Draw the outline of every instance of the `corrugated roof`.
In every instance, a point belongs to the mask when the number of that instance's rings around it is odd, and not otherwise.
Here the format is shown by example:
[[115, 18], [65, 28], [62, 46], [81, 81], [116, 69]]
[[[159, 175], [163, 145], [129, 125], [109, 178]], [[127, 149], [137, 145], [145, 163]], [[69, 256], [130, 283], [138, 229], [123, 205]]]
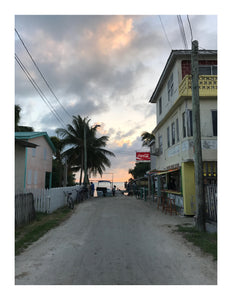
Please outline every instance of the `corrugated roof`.
[[17, 139], [16, 137], [15, 142], [20, 145], [26, 147], [35, 148], [39, 145], [32, 143], [31, 143], [22, 139]]
[[42, 136], [44, 136], [49, 145], [54, 153], [56, 152], [56, 149], [48, 135], [47, 132], [15, 132], [15, 139], [20, 139], [27, 140]]

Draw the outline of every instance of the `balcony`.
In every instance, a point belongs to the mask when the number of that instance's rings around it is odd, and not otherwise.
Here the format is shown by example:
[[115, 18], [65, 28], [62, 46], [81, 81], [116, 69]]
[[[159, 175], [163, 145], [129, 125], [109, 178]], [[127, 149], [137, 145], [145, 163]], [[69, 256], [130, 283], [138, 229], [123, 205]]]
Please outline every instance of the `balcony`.
[[155, 156], [159, 156], [163, 153], [161, 153], [161, 149], [159, 148], [155, 148], [151, 153], [151, 155]]
[[[199, 75], [199, 96], [202, 97], [217, 97], [217, 75]], [[184, 96], [192, 96], [192, 76], [190, 75], [186, 75], [179, 86], [179, 97]]]

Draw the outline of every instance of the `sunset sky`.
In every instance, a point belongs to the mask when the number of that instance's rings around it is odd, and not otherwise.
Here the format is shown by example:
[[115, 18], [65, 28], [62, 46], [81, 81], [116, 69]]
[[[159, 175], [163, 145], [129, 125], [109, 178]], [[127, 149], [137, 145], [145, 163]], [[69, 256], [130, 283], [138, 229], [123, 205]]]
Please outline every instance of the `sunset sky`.
[[[55, 135], [55, 129], [71, 122], [71, 115], [88, 116], [91, 120], [90, 125], [100, 124], [99, 133], [110, 136], [107, 149], [115, 153], [116, 157], [112, 159], [111, 169], [106, 169], [106, 173], [113, 173], [114, 181], [126, 181], [131, 177], [128, 173], [128, 169], [134, 167], [136, 151], [145, 151], [149, 149], [142, 147], [141, 136], [142, 131], [152, 131], [156, 124], [156, 112], [155, 105], [148, 102], [172, 49], [184, 49], [184, 45], [182, 40], [178, 23], [177, 15], [114, 15], [78, 15], [78, 10], [74, 10], [75, 15], [27, 15], [19, 14], [15, 16], [15, 27], [56, 96], [51, 94], [29, 57], [16, 33], [15, 36], [15, 52], [45, 95], [58, 115], [58, 120], [52, 113], [33, 87], [17, 63], [15, 61], [15, 104], [19, 104], [22, 108], [20, 125], [32, 126], [35, 131], [47, 131], [50, 136]], [[199, 40], [199, 47], [206, 49], [217, 49], [217, 17], [213, 15], [193, 15], [189, 14], [194, 39]], [[182, 15], [182, 18], [189, 50], [191, 47], [191, 38], [187, 15]], [[105, 174], [104, 179], [111, 179], [111, 174]]]

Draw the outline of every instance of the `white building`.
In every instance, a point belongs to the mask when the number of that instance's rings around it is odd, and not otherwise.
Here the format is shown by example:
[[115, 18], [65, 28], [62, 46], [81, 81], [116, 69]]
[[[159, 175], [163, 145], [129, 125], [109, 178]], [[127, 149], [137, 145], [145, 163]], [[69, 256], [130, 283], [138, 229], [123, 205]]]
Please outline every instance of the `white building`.
[[[151, 174], [153, 191], [159, 195], [164, 192], [170, 197], [174, 197], [178, 206], [183, 209], [186, 215], [191, 215], [195, 214], [195, 195], [194, 172], [194, 155], [193, 138], [192, 115], [191, 65], [191, 50], [173, 50], [170, 55], [156, 87], [151, 97], [149, 102], [156, 104], [157, 124], [153, 131], [155, 135], [155, 142], [151, 144], [151, 154], [156, 158], [151, 160]], [[216, 178], [217, 146], [217, 51], [213, 50], [199, 50], [199, 85], [200, 107], [201, 133], [202, 153], [204, 165], [204, 174], [205, 178]]]

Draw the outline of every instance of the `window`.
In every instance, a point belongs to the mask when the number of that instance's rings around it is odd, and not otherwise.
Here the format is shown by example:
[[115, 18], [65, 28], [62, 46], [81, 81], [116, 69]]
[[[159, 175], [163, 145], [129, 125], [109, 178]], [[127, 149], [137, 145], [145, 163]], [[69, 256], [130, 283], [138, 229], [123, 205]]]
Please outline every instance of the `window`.
[[158, 102], [159, 110], [159, 115], [161, 115], [162, 111], [162, 98], [161, 96]]
[[36, 148], [32, 148], [32, 157], [35, 157], [36, 155]]
[[185, 116], [185, 112], [183, 112], [182, 117], [183, 131], [183, 138], [187, 137], [186, 136], [186, 129]]
[[213, 136], [217, 136], [217, 111], [215, 110], [216, 111], [212, 111], [212, 120], [213, 132]]
[[179, 142], [179, 123], [177, 118], [176, 120], [176, 132], [177, 142]]
[[172, 73], [169, 80], [168, 81], [168, 101], [170, 101], [171, 97], [173, 94], [173, 88], [174, 90], [173, 83], [173, 73]]
[[47, 150], [48, 149], [44, 148], [44, 160], [48, 159], [47, 158]]
[[167, 146], [169, 149], [170, 145], [170, 129], [171, 128], [167, 127]]
[[167, 187], [170, 191], [171, 190], [179, 192], [181, 191], [181, 174], [180, 170], [172, 172], [171, 172], [167, 174]]
[[174, 121], [171, 125], [172, 137], [172, 145], [176, 144], [175, 143], [175, 124]]
[[[192, 110], [188, 110], [182, 114], [183, 131], [183, 138], [187, 137], [185, 136], [187, 135], [188, 137], [193, 136], [193, 132], [192, 115]], [[187, 119], [186, 117], [187, 114]], [[187, 129], [186, 127], [187, 124]]]
[[161, 134], [158, 138], [159, 146], [159, 151], [161, 155], [163, 152], [162, 138], [162, 136]]
[[217, 66], [215, 65], [200, 65], [199, 68], [199, 75], [217, 75]]
[[188, 118], [187, 119], [187, 131], [188, 137], [193, 136], [193, 131], [192, 116], [192, 110], [188, 110], [187, 113]]

